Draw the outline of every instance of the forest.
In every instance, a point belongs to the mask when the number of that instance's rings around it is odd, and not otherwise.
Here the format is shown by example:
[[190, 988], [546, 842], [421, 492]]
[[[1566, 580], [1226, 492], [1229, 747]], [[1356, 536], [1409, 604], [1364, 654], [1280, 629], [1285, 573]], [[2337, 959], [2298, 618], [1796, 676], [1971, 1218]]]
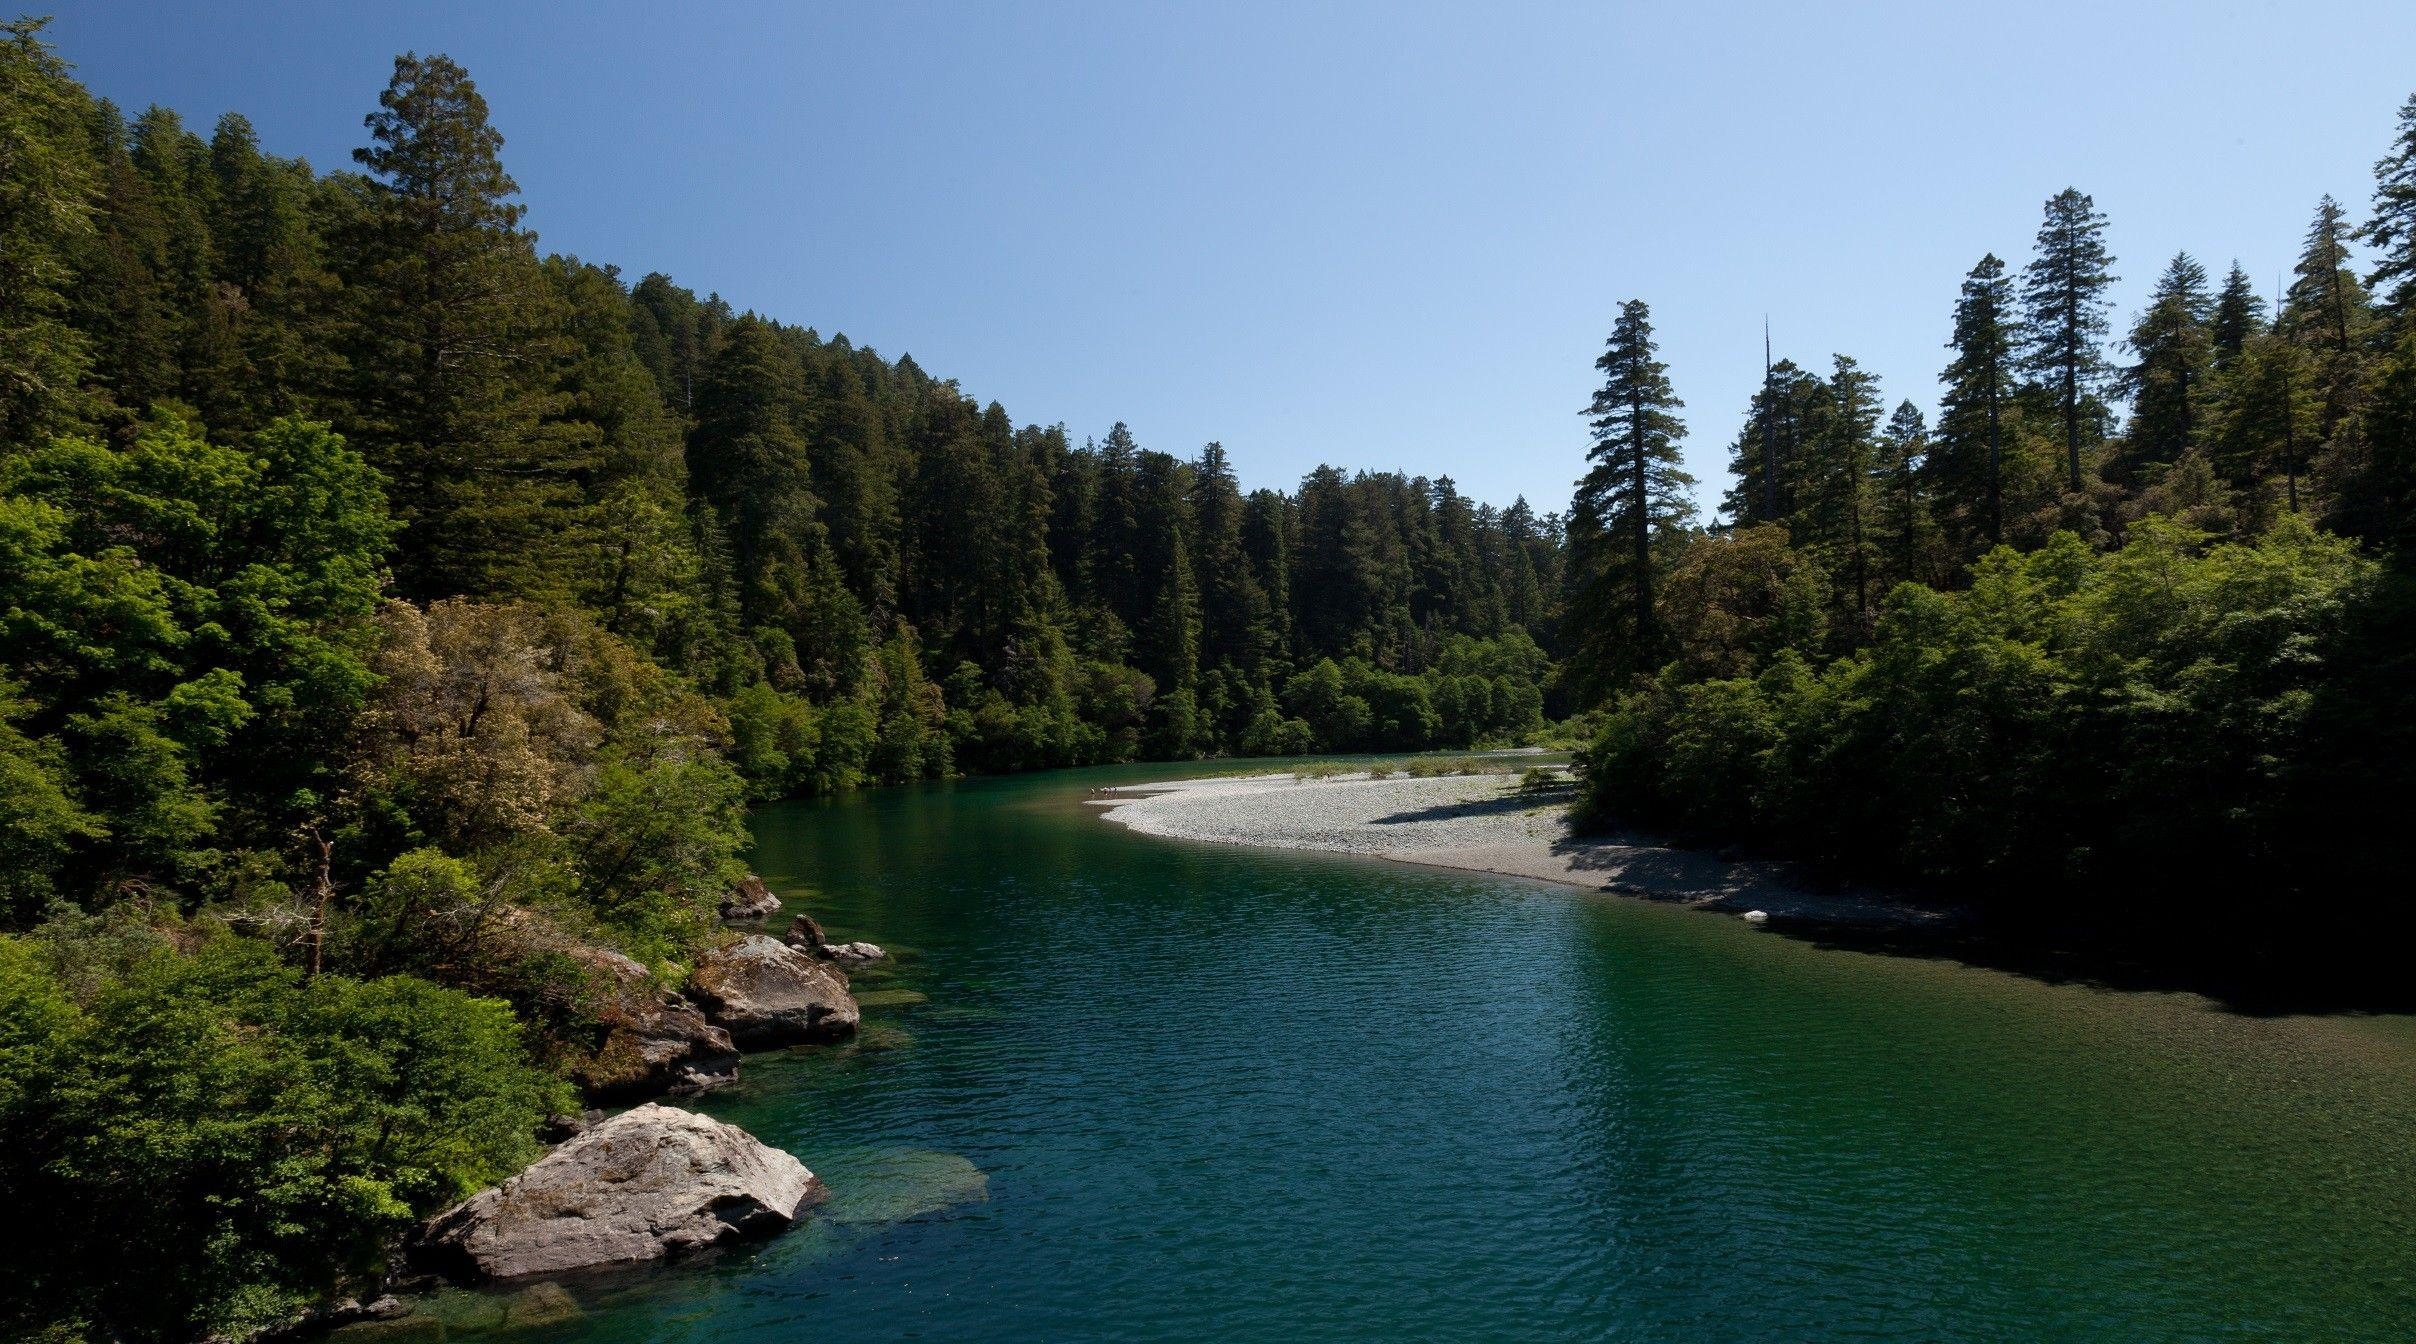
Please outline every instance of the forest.
[[275, 156], [235, 114], [200, 134], [159, 106], [130, 117], [82, 88], [32, 19], [0, 40], [0, 1125], [0, 1199], [57, 1216], [9, 1232], [0, 1331], [13, 1338], [162, 1340], [253, 1331], [374, 1277], [402, 1229], [533, 1157], [539, 1121], [616, 1082], [599, 1015], [616, 988], [590, 949], [629, 954], [668, 986], [712, 939], [755, 801], [959, 774], [1132, 760], [1511, 744], [1543, 730], [1563, 552], [1559, 517], [1469, 500], [1450, 481], [1320, 467], [1291, 492], [1243, 491], [1220, 445], [1183, 457], [1142, 447], [1122, 424], [1077, 442], [1062, 425], [1022, 424], [916, 365], [645, 276], [539, 250], [476, 84], [444, 56], [400, 57], [345, 170]]
[[1600, 360], [1589, 467], [1564, 513], [1472, 501], [1451, 480], [1321, 466], [1288, 491], [1245, 490], [1220, 444], [1185, 455], [1013, 418], [916, 364], [645, 275], [540, 249], [471, 76], [445, 56], [399, 56], [346, 168], [279, 157], [231, 113], [202, 135], [159, 106], [131, 116], [84, 89], [34, 19], [0, 36], [0, 1201], [49, 1213], [0, 1233], [0, 1335], [59, 1343], [244, 1337], [377, 1279], [415, 1221], [529, 1161], [543, 1123], [626, 1080], [604, 1045], [605, 949], [669, 987], [716, 937], [752, 803], [918, 779], [1121, 761], [1465, 748], [1579, 735], [1583, 815], [1994, 903], [2293, 920], [2379, 963], [2403, 928], [2416, 611], [2416, 98], [2403, 109], [2366, 218], [2322, 200], [2285, 293], [2175, 256], [2135, 322], [2113, 330], [2108, 220], [2077, 190], [2053, 196], [2023, 268], [1984, 255], [1954, 295], [1935, 423], [1842, 354], [1824, 370], [1776, 360], [1740, 421], [1718, 518], [1701, 518], [1680, 454], [1687, 429], [1644, 302], [1622, 304]]
[[2086, 913], [2095, 933], [2148, 928], [2170, 946], [2176, 917], [2272, 974], [2295, 953], [2336, 981], [2396, 977], [2394, 940], [2408, 929], [2401, 891], [2416, 862], [2402, 818], [2411, 797], [2416, 660], [2416, 97], [2404, 104], [2362, 222], [2330, 195], [2317, 202], [2288, 282], [2270, 306], [2236, 262], [2219, 282], [2187, 252], [2164, 264], [2137, 318], [2113, 330], [2108, 219], [2077, 189], [2050, 197], [2022, 270], [1984, 254], [1955, 295], [1935, 424], [1909, 399], [1889, 407], [1872, 375], [1842, 353], [1824, 370], [1773, 361], [1735, 436], [1721, 521], [1699, 528], [1678, 451], [1686, 429], [1643, 302], [1625, 304], [1601, 358], [1591, 466], [1569, 513], [1564, 665], [1588, 732], [1584, 809], [1597, 824], [1647, 822], [1694, 844], [1731, 844], [2018, 915]]

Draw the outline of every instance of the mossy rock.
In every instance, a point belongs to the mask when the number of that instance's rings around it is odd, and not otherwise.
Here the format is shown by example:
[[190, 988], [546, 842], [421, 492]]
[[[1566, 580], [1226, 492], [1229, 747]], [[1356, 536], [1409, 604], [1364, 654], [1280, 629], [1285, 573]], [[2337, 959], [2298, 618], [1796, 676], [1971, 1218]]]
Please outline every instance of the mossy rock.
[[907, 989], [881, 989], [853, 996], [861, 1009], [903, 1007], [921, 1004], [927, 1001], [927, 996], [921, 992]]
[[874, 1024], [861, 1028], [853, 1040], [855, 1050], [867, 1052], [881, 1052], [905, 1049], [915, 1045], [915, 1036], [905, 1028], [890, 1024]]
[[560, 1284], [546, 1282], [533, 1285], [514, 1294], [504, 1301], [504, 1326], [508, 1329], [521, 1329], [579, 1319], [584, 1313], [578, 1302]]

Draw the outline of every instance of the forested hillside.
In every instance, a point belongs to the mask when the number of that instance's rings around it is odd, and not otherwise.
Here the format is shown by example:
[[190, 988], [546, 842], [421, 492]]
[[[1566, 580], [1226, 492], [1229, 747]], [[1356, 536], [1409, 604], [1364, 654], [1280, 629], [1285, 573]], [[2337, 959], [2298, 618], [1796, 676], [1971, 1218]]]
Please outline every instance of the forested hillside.
[[1095, 440], [1010, 416], [900, 358], [538, 246], [471, 78], [445, 57], [400, 57], [345, 171], [279, 157], [233, 114], [202, 135], [157, 106], [130, 117], [87, 93], [29, 20], [0, 39], [0, 1200], [50, 1216], [16, 1220], [0, 1253], [0, 1334], [46, 1338], [175, 1339], [254, 1328], [375, 1278], [413, 1220], [527, 1161], [544, 1114], [642, 1085], [614, 1019], [633, 1002], [618, 953], [669, 987], [719, 934], [716, 902], [742, 870], [745, 801], [967, 772], [1217, 754], [1413, 748], [1515, 740], [1541, 728], [1560, 584], [1560, 519], [1468, 500], [1449, 481], [1319, 468], [1293, 492], [1242, 491], [1220, 446], [1178, 459], [1113, 426]]
[[2051, 197], [2024, 268], [1983, 255], [1954, 296], [1935, 424], [1909, 399], [1890, 407], [1873, 375], [1842, 353], [1821, 370], [1778, 359], [1741, 419], [1720, 524], [1698, 528], [1677, 456], [1685, 428], [1642, 303], [1627, 304], [1602, 358], [1593, 461], [1570, 516], [1569, 676], [1601, 723], [1587, 760], [1592, 814], [1912, 882], [1970, 901], [2154, 919], [2181, 912], [2267, 950], [2311, 932], [2336, 972], [2355, 959], [2337, 930], [2404, 927], [2416, 672], [2416, 100], [2403, 107], [2362, 221], [2329, 195], [2316, 204], [2289, 281], [2271, 307], [2236, 262], [2219, 283], [2186, 252], [2163, 265], [2143, 311], [2115, 330], [2108, 219], [2078, 190]]

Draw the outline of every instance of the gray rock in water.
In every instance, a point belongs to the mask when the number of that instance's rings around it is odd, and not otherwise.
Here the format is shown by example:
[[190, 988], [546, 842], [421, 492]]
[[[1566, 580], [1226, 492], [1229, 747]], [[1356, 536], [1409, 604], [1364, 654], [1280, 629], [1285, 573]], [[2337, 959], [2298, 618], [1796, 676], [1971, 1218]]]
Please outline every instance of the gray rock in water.
[[740, 1128], [692, 1112], [650, 1103], [599, 1124], [506, 1181], [429, 1220], [418, 1245], [422, 1256], [467, 1277], [512, 1279], [663, 1259], [739, 1239], [777, 1234], [824, 1194], [822, 1183], [793, 1156], [760, 1143]]
[[610, 949], [582, 946], [570, 955], [610, 985], [608, 998], [599, 1014], [607, 1033], [594, 1059], [577, 1069], [576, 1079], [591, 1097], [601, 1100], [698, 1093], [735, 1082], [740, 1058], [730, 1034], [711, 1023], [693, 1003], [650, 985], [644, 966]]
[[721, 917], [726, 920], [760, 920], [777, 912], [782, 904], [758, 875], [748, 874], [724, 895], [719, 906]]
[[810, 954], [817, 953], [827, 942], [825, 932], [809, 914], [799, 911], [783, 933], [783, 942], [802, 949]]
[[836, 1038], [853, 1032], [859, 1024], [859, 1010], [842, 973], [801, 950], [759, 933], [707, 953], [698, 961], [689, 985], [714, 1021], [742, 1045], [770, 1046]]
[[824, 958], [838, 962], [860, 964], [878, 961], [886, 957], [885, 951], [877, 945], [869, 942], [859, 941], [839, 944], [824, 944], [819, 950]]

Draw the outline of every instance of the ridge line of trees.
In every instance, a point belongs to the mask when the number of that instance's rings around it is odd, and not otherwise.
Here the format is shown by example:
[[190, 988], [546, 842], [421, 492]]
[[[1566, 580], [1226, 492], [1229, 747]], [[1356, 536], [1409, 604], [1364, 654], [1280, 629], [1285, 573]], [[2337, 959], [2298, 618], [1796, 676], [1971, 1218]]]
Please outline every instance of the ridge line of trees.
[[1973, 266], [1957, 294], [1937, 424], [1907, 400], [1886, 416], [1875, 380], [1842, 354], [1824, 378], [1785, 358], [1770, 364], [1733, 443], [1722, 521], [1696, 527], [1675, 467], [1679, 425], [1642, 303], [1624, 304], [1594, 411], [1595, 464], [1571, 513], [1564, 675], [1591, 723], [1586, 810], [1597, 822], [1624, 818], [2023, 908], [2083, 906], [2117, 919], [2160, 917], [2185, 901], [2246, 943], [2268, 943], [2281, 904], [2302, 918], [2288, 939], [2339, 964], [2371, 961], [2340, 936], [2351, 922], [2405, 929], [2404, 878], [2416, 861], [2398, 814], [2416, 794], [2416, 564], [2416, 97], [2408, 99], [2361, 224], [2331, 195], [2318, 202], [2287, 285], [2270, 311], [2236, 262], [2218, 286], [2187, 252], [2167, 263], [2118, 346], [2110, 347], [2108, 220], [2071, 188], [2048, 199], [2032, 258], [2017, 278], [1993, 252]]

